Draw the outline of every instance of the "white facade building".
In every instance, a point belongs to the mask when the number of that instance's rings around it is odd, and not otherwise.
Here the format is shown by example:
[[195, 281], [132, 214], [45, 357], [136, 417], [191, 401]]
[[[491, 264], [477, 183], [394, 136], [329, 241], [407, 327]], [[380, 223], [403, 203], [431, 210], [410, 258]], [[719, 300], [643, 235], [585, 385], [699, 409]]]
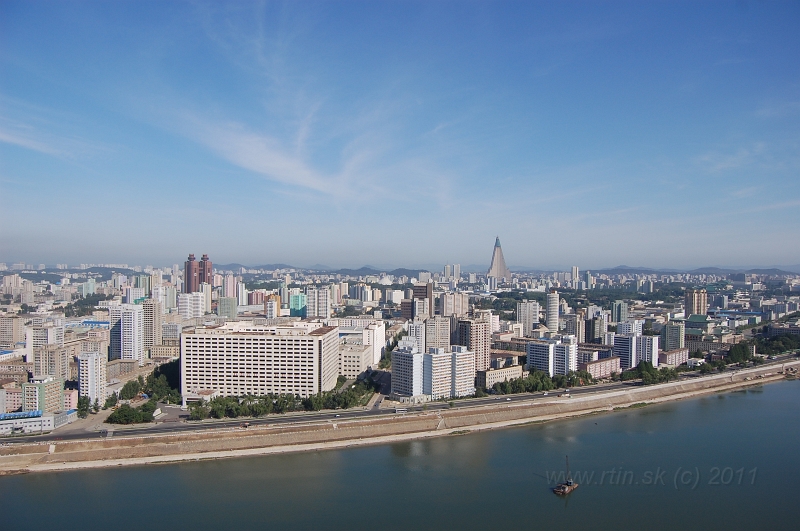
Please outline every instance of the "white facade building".
[[534, 301], [522, 301], [517, 303], [516, 321], [522, 324], [523, 328], [523, 335], [526, 337], [532, 337], [532, 332], [539, 324], [539, 316], [540, 308], [538, 302]]
[[638, 361], [646, 361], [651, 363], [654, 367], [658, 367], [659, 363], [659, 336], [642, 336], [636, 336], [636, 343], [637, 357]]
[[144, 313], [142, 305], [127, 304], [109, 306], [110, 334], [110, 359], [137, 360], [140, 366], [144, 363]]
[[92, 405], [96, 400], [102, 405], [107, 397], [106, 383], [107, 377], [107, 358], [105, 353], [95, 352], [83, 352], [78, 356], [79, 366], [79, 388], [80, 396], [88, 396]]
[[643, 332], [644, 320], [632, 319], [627, 320], [617, 324], [617, 334], [622, 335], [642, 335]]
[[554, 290], [547, 294], [546, 321], [546, 325], [551, 333], [557, 333], [559, 325], [559, 294]]
[[194, 292], [192, 293], [182, 293], [178, 295], [178, 313], [185, 319], [193, 319], [205, 315], [205, 308], [206, 304], [204, 292]]
[[320, 288], [308, 288], [306, 292], [307, 298], [307, 317], [319, 317], [325, 319], [331, 318], [331, 298], [329, 289], [325, 286]]
[[334, 389], [339, 371], [339, 340], [337, 328], [307, 321], [278, 326], [257, 326], [251, 321], [238, 321], [219, 326], [197, 327], [182, 334], [181, 349], [181, 390], [185, 400], [189, 393], [214, 390], [222, 396], [232, 396], [276, 394], [291, 394], [305, 397]]

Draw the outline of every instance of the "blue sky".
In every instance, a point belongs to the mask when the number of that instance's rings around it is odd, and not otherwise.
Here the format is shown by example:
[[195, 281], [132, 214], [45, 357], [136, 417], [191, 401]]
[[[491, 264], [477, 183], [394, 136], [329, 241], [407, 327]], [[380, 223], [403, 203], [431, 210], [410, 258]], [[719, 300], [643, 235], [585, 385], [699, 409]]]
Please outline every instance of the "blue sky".
[[589, 269], [621, 264], [672, 267], [800, 264], [800, 5], [796, 2], [286, 2], [5, 2], [0, 7], [0, 261], [169, 263], [181, 262], [189, 252], [210, 254], [215, 262], [417, 266], [454, 262], [488, 265], [495, 236], [500, 236], [508, 264], [543, 268], [576, 264]]

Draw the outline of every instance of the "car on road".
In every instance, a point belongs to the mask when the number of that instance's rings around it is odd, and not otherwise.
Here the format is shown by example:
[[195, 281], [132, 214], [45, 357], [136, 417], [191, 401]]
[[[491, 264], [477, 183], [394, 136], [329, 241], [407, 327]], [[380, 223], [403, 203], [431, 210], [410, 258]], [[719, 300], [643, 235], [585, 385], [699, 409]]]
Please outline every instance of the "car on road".
[[543, 391], [543, 396], [548, 396], [548, 392], [546, 390], [544, 393]]
[[337, 418], [341, 416], [340, 414], [335, 414], [335, 418], [336, 416]]
[[570, 391], [569, 387], [568, 389], [567, 387], [564, 392], [567, 393], [571, 392]]
[[511, 401], [511, 398], [506, 398], [506, 401]]

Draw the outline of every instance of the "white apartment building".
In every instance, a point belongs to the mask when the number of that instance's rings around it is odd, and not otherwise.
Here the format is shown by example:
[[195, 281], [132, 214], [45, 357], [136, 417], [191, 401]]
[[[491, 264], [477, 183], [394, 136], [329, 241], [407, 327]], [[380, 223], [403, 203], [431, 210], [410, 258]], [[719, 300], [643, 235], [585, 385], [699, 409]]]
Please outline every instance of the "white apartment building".
[[529, 341], [526, 346], [526, 350], [529, 370], [538, 370], [546, 372], [551, 377], [557, 374], [565, 375], [570, 371], [577, 371], [577, 339], [573, 336], [559, 336], [554, 338]]
[[643, 332], [644, 320], [632, 319], [627, 320], [617, 324], [617, 334], [622, 335], [642, 335]]
[[80, 396], [88, 396], [92, 405], [96, 400], [102, 405], [107, 397], [106, 383], [107, 377], [107, 358], [105, 353], [95, 352], [83, 352], [78, 356], [79, 366], [79, 388]]
[[182, 293], [178, 295], [178, 313], [185, 319], [192, 319], [202, 317], [205, 313], [205, 295], [201, 292], [195, 292], [191, 293]]
[[540, 308], [538, 302], [534, 301], [522, 301], [517, 303], [516, 321], [523, 325], [523, 335], [526, 337], [532, 337], [532, 332], [539, 324], [539, 316]]
[[280, 299], [271, 298], [264, 301], [265, 317], [268, 319], [275, 319], [281, 316]]
[[462, 346], [453, 346], [451, 351], [439, 348], [432, 348], [426, 353], [419, 353], [415, 346], [401, 346], [392, 353], [392, 395], [403, 401], [420, 402], [473, 395], [475, 391], [474, 380], [474, 353]]
[[437, 400], [443, 398], [450, 398], [452, 385], [452, 354], [441, 348], [430, 348], [423, 356], [423, 389], [422, 394], [429, 396], [431, 400]]
[[425, 321], [421, 319], [416, 319], [413, 321], [408, 323], [407, 328], [407, 335], [405, 339], [413, 341], [418, 352], [422, 353], [425, 352], [426, 342], [426, 328]]
[[452, 371], [451, 382], [451, 397], [461, 397], [475, 395], [475, 353], [463, 346], [455, 345], [450, 348], [452, 348], [452, 360], [451, 367]]
[[659, 363], [659, 336], [646, 336], [642, 335], [636, 337], [637, 362], [646, 361], [651, 363], [654, 367], [658, 367]]
[[577, 371], [577, 338], [571, 335], [561, 336], [559, 342], [554, 346], [554, 368], [555, 374], [565, 375], [572, 371]]
[[334, 389], [339, 371], [339, 337], [337, 328], [306, 321], [296, 322], [286, 325], [266, 326], [256, 325], [251, 321], [239, 321], [217, 326], [200, 326], [183, 333], [181, 339], [181, 391], [185, 401], [188, 394], [215, 389], [221, 396], [231, 396], [277, 394], [293, 394], [305, 397]]
[[319, 288], [309, 288], [306, 290], [307, 302], [307, 308], [306, 315], [309, 317], [319, 317], [325, 319], [331, 318], [331, 301], [330, 292], [327, 287], [321, 287]]
[[110, 336], [110, 359], [137, 360], [140, 366], [144, 364], [144, 310], [141, 305], [129, 304], [109, 306]]
[[554, 290], [547, 294], [546, 319], [546, 325], [550, 332], [554, 333], [558, 332], [559, 322], [559, 294]]
[[469, 296], [467, 293], [455, 292], [445, 292], [440, 295], [440, 314], [446, 317], [454, 315], [457, 316], [466, 316], [469, 312]]
[[51, 345], [64, 346], [64, 326], [47, 323], [35, 324], [26, 328], [25, 337], [26, 361], [32, 361], [32, 358], [34, 349]]
[[421, 399], [423, 392], [423, 377], [424, 355], [413, 346], [399, 346], [392, 353], [392, 395], [407, 397], [411, 399]]

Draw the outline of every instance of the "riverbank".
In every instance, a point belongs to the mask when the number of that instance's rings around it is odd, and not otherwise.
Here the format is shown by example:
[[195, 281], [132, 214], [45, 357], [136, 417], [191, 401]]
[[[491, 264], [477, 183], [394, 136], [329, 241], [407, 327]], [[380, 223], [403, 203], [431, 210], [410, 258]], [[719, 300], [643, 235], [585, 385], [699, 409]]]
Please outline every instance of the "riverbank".
[[[780, 366], [768, 366], [715, 375], [691, 380], [630, 389], [591, 393], [571, 398], [554, 396], [549, 398], [479, 406], [364, 419], [321, 421], [283, 425], [255, 426], [245, 430], [235, 428], [135, 437], [118, 436], [104, 439], [23, 443], [0, 447], [0, 474], [73, 470], [91, 468], [141, 465], [322, 450], [364, 445], [382, 444], [501, 428], [607, 412], [636, 405], [686, 399], [711, 393], [723, 392], [785, 379]], [[783, 363], [784, 368], [800, 367], [800, 360]]]

